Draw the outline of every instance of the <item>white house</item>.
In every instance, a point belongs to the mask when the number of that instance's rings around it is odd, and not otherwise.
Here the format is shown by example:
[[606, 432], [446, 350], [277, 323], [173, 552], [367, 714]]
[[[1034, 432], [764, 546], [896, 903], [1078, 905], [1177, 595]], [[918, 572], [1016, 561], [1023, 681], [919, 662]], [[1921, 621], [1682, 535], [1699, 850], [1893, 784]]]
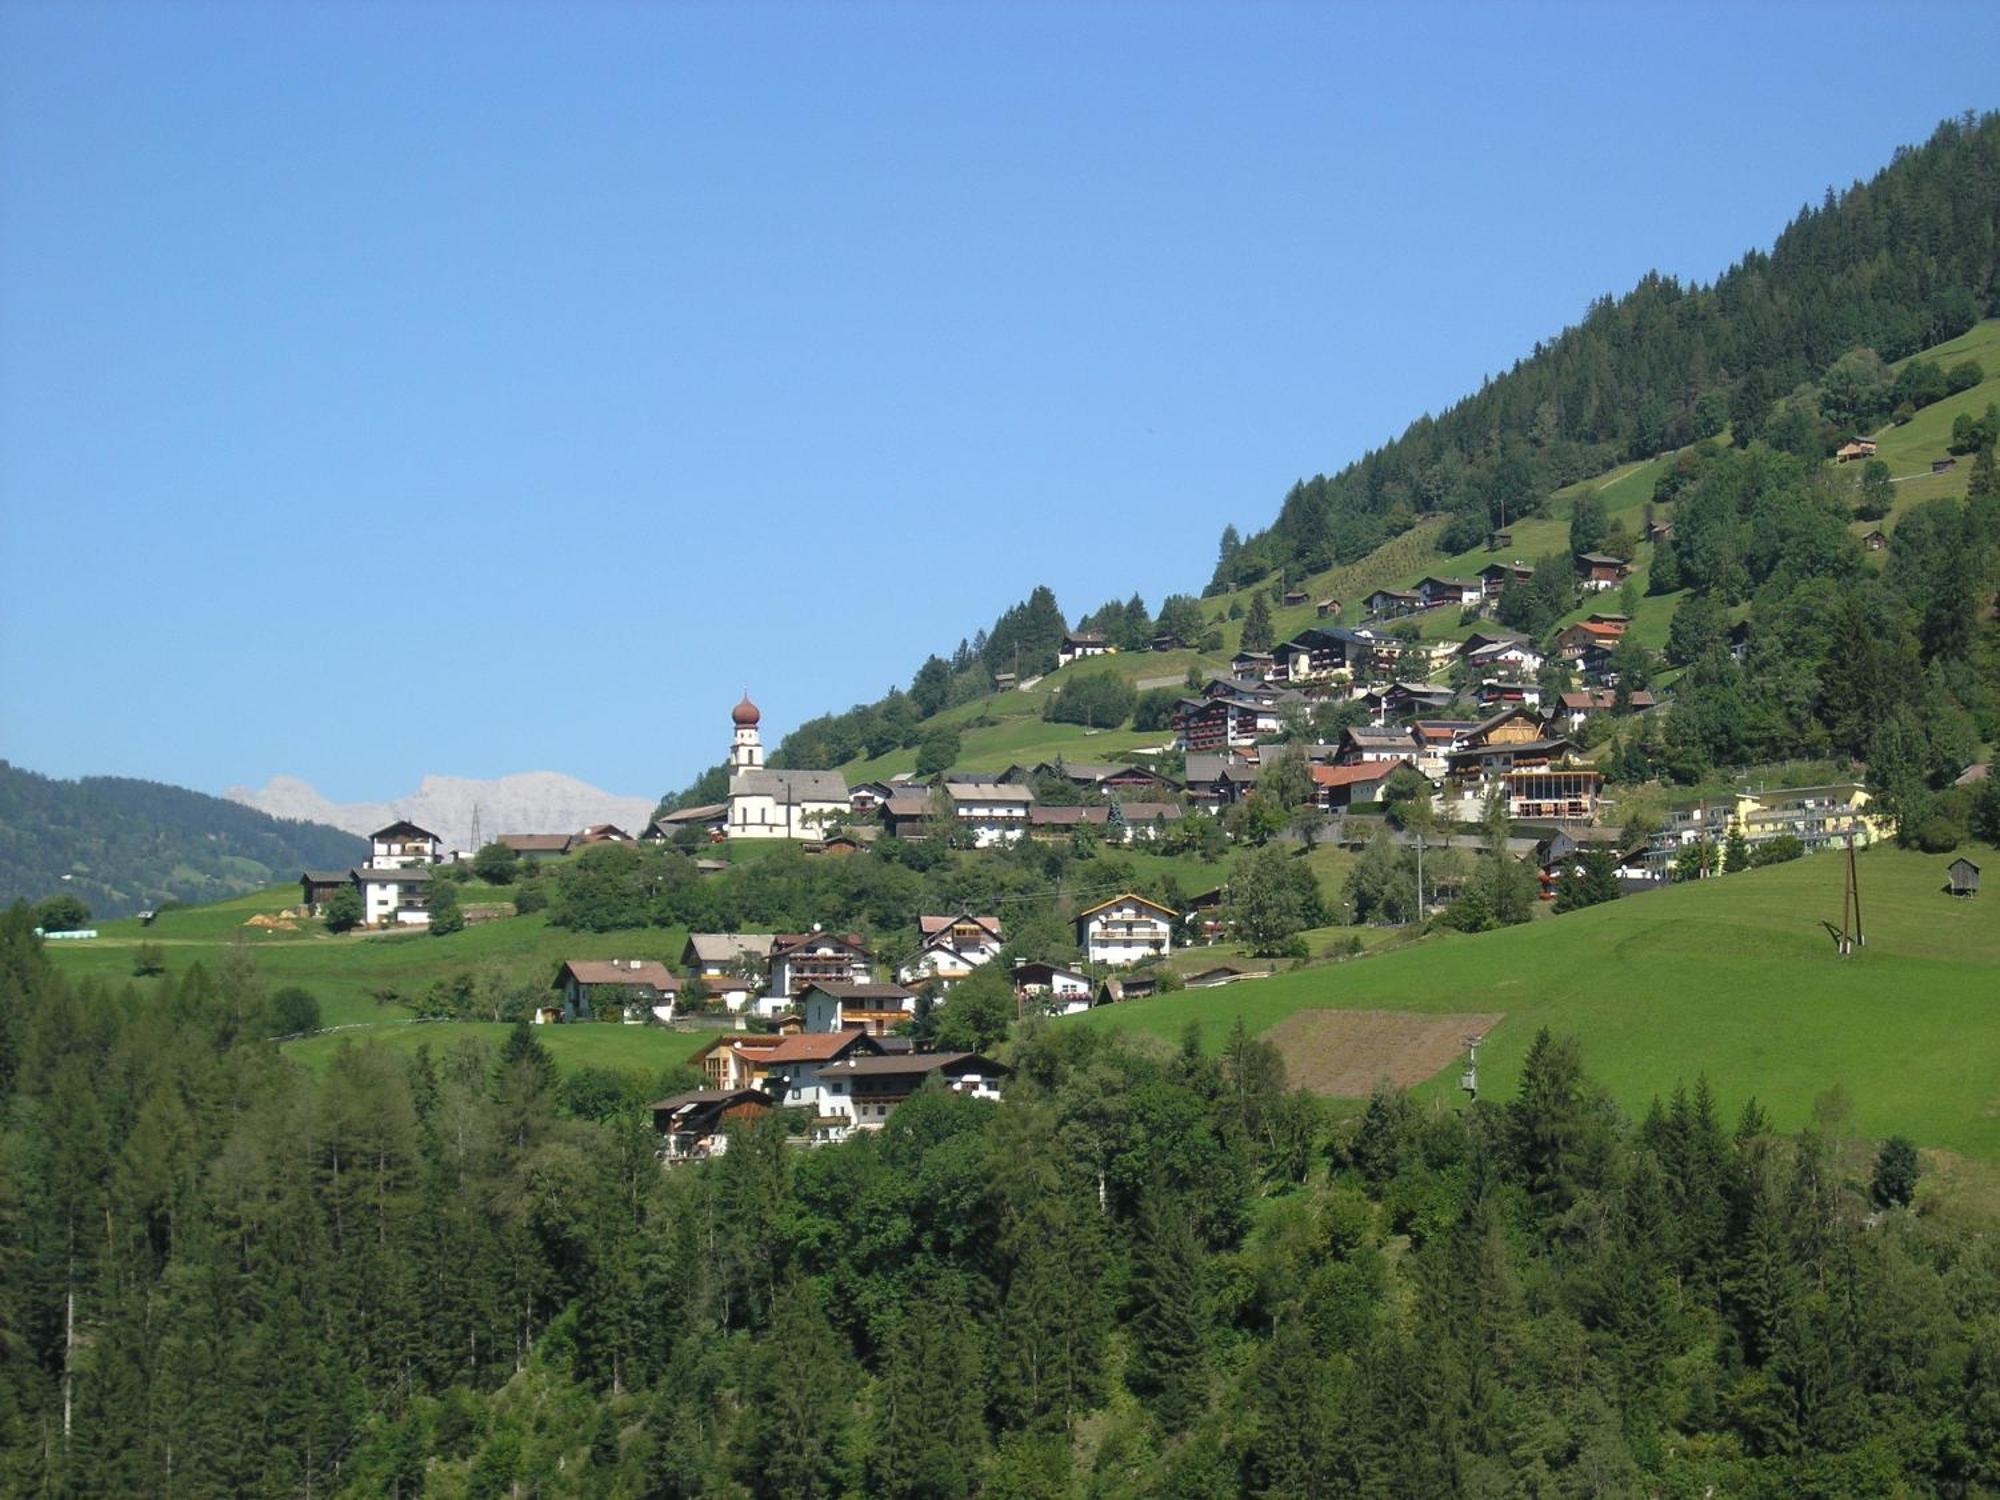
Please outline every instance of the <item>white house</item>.
[[845, 1086], [835, 1090], [823, 1076], [831, 1063], [847, 1058], [878, 1056], [882, 1049], [871, 1036], [856, 1032], [808, 1033], [786, 1036], [762, 1054], [763, 1089], [784, 1107], [810, 1109], [815, 1115], [815, 1136], [844, 1134], [854, 1119], [850, 1092]]
[[799, 1003], [805, 1033], [865, 1032], [875, 1036], [886, 1035], [914, 1012], [915, 995], [901, 984], [865, 983], [861, 984], [826, 981], [810, 986]]
[[765, 767], [759, 731], [760, 712], [746, 695], [732, 712], [733, 734], [728, 760], [730, 779], [724, 830], [729, 838], [820, 838], [830, 824], [850, 813], [852, 803], [843, 777], [836, 771], [776, 770]]
[[993, 1101], [1000, 1099], [1002, 1081], [1010, 1069], [976, 1053], [911, 1053], [867, 1055], [857, 1049], [819, 1068], [822, 1107], [831, 1111], [846, 1109], [856, 1129], [880, 1129], [898, 1106], [934, 1077], [953, 1092]]
[[870, 984], [874, 979], [869, 955], [859, 936], [817, 932], [775, 936], [771, 948], [768, 992], [753, 1004], [755, 1013], [769, 1018], [790, 1011], [814, 983]]
[[369, 926], [429, 924], [428, 883], [431, 877], [428, 868], [413, 867], [361, 868], [354, 872], [355, 883], [362, 897], [364, 923]]
[[564, 993], [563, 1020], [606, 1018], [607, 1007], [615, 1006], [622, 1012], [619, 1018], [629, 1023], [643, 1023], [648, 1017], [664, 1025], [673, 1022], [680, 981], [662, 961], [637, 959], [567, 960], [559, 970], [552, 987]]
[[999, 919], [963, 913], [956, 916], [919, 916], [920, 947], [917, 955], [897, 972], [902, 984], [915, 985], [934, 979], [947, 986], [968, 976], [973, 969], [998, 955], [1004, 941]]
[[774, 935], [766, 933], [693, 933], [683, 951], [683, 966], [732, 1012], [740, 1011], [765, 987]]
[[1156, 902], [1128, 893], [1085, 910], [1077, 916], [1079, 939], [1090, 962], [1116, 966], [1127, 965], [1170, 952], [1175, 913]]
[[993, 782], [948, 782], [943, 786], [956, 820], [973, 831], [976, 847], [982, 848], [1019, 841], [1027, 832], [1033, 795], [1029, 787]]
[[1065, 635], [1058, 652], [1058, 666], [1066, 665], [1078, 659], [1106, 654], [1112, 649], [1102, 634], [1075, 632]]
[[371, 852], [367, 867], [372, 870], [389, 870], [434, 865], [444, 862], [443, 843], [439, 836], [407, 820], [400, 820], [370, 835]]
[[1017, 964], [1013, 975], [1017, 996], [1023, 1003], [1032, 1002], [1054, 1014], [1069, 1015], [1090, 1008], [1093, 997], [1093, 986], [1089, 976], [1080, 971], [1051, 963], [1036, 961]]

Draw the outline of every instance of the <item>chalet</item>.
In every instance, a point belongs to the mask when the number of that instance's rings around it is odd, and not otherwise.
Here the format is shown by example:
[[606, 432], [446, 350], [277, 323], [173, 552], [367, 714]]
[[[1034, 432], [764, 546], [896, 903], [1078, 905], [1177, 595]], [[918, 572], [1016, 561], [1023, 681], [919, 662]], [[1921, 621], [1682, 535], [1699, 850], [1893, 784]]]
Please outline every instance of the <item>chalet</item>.
[[954, 916], [918, 916], [919, 949], [915, 957], [897, 972], [903, 984], [919, 984], [933, 979], [947, 986], [968, 976], [973, 969], [993, 960], [1005, 943], [999, 918], [962, 913]]
[[[873, 842], [879, 831], [877, 827], [870, 825], [864, 827], [839, 831], [819, 842], [816, 852], [829, 857], [845, 857], [864, 852]], [[813, 852], [814, 846], [807, 845], [808, 852]]]
[[1496, 552], [1506, 550], [1514, 544], [1509, 530], [1500, 529], [1490, 532], [1487, 541], [1487, 550]]
[[1090, 1007], [1092, 988], [1089, 976], [1082, 971], [1047, 962], [1034, 961], [1017, 964], [1012, 972], [1017, 998], [1025, 1008], [1031, 1006], [1052, 1014], [1071, 1014]]
[[760, 1014], [775, 1015], [787, 1010], [813, 984], [829, 982], [865, 984], [874, 980], [868, 951], [858, 935], [815, 931], [803, 934], [774, 936], [770, 951], [770, 981], [766, 996], [754, 1006]]
[[1608, 650], [1614, 647], [1623, 634], [1622, 628], [1615, 625], [1585, 621], [1565, 627], [1555, 638], [1555, 645], [1558, 656], [1567, 662], [1578, 662], [1593, 646]]
[[670, 840], [683, 831], [692, 828], [718, 839], [725, 833], [729, 809], [726, 803], [690, 806], [678, 809], [654, 819], [641, 837], [647, 842], [660, 842]]
[[1053, 842], [1069, 838], [1080, 829], [1093, 828], [1101, 832], [1108, 828], [1111, 812], [1108, 805], [1037, 805], [1029, 808], [1028, 837], [1039, 842]]
[[1417, 714], [1436, 711], [1449, 705], [1455, 695], [1450, 687], [1425, 683], [1398, 682], [1364, 693], [1359, 700], [1369, 711], [1374, 724], [1380, 725]]
[[1885, 550], [1888, 544], [1888, 539], [1885, 532], [1877, 526], [1862, 536], [1862, 544], [1867, 551], [1878, 552]]
[[1012, 691], [1018, 686], [1018, 674], [1012, 670], [1001, 670], [993, 672], [993, 684], [996, 692], [1005, 692]]
[[551, 987], [563, 994], [561, 1019], [568, 1021], [598, 1019], [614, 1008], [624, 1020], [639, 1023], [651, 1018], [663, 1024], [673, 1021], [680, 981], [665, 964], [656, 960], [567, 960], [559, 969]]
[[1586, 623], [1607, 627], [1614, 631], [1621, 637], [1632, 623], [1633, 616], [1618, 612], [1590, 612], [1586, 618]]
[[1212, 943], [1218, 940], [1226, 930], [1225, 913], [1227, 902], [1226, 887], [1217, 887], [1188, 899], [1187, 925], [1196, 932], [1205, 943]]
[[1254, 745], [1261, 737], [1275, 736], [1283, 726], [1276, 701], [1261, 695], [1233, 691], [1228, 694], [1181, 700], [1173, 715], [1176, 746], [1188, 752], [1211, 752]]
[[1414, 613], [1423, 606], [1420, 596], [1414, 592], [1388, 589], [1379, 589], [1367, 595], [1362, 604], [1368, 617], [1374, 619], [1396, 618]]
[[1159, 837], [1167, 825], [1186, 817], [1186, 809], [1177, 802], [1129, 800], [1114, 804], [1115, 815], [1113, 832], [1122, 829], [1118, 840], [1125, 843], [1149, 842]]
[[1115, 966], [1127, 965], [1170, 952], [1175, 913], [1157, 902], [1129, 893], [1087, 908], [1076, 917], [1080, 943], [1089, 962]]
[[1236, 755], [1190, 753], [1186, 758], [1185, 769], [1188, 797], [1201, 804], [1217, 808], [1234, 804], [1256, 786], [1259, 771], [1255, 764]]
[[1592, 768], [1568, 763], [1573, 747], [1567, 739], [1547, 738], [1537, 714], [1525, 708], [1509, 708], [1482, 722], [1468, 734], [1462, 747], [1445, 754], [1449, 802], [1458, 804], [1458, 816], [1475, 819], [1493, 793], [1503, 794], [1511, 817], [1565, 821], [1590, 821], [1595, 815], [1603, 776]]
[[823, 1139], [828, 1128], [843, 1129], [852, 1120], [847, 1094], [829, 1089], [822, 1076], [829, 1064], [848, 1058], [879, 1057], [885, 1052], [873, 1036], [857, 1029], [832, 1032], [804, 1032], [782, 1037], [777, 1045], [764, 1052], [760, 1060], [766, 1077], [762, 1086], [784, 1107], [812, 1110], [815, 1121], [814, 1137]]
[[1642, 532], [1642, 538], [1647, 542], [1655, 544], [1671, 541], [1675, 534], [1674, 522], [1650, 519], [1645, 522]]
[[849, 1032], [864, 1032], [872, 1036], [887, 1035], [914, 1012], [915, 994], [902, 984], [846, 984], [830, 981], [809, 986], [801, 1002], [803, 1029], [806, 1034]]
[[1969, 897], [1978, 894], [1980, 882], [1980, 867], [1968, 859], [1961, 857], [1951, 862], [1947, 869], [1949, 893], [1955, 897]]
[[575, 834], [571, 847], [578, 848], [600, 843], [631, 843], [635, 841], [631, 835], [615, 825], [602, 824], [589, 827]]
[[1058, 665], [1062, 666], [1083, 658], [1108, 654], [1112, 649], [1102, 634], [1077, 632], [1065, 635], [1058, 651]]
[[987, 848], [999, 844], [1016, 842], [1026, 834], [1034, 794], [1026, 787], [989, 781], [974, 782], [945, 782], [944, 790], [953, 817], [960, 826], [971, 829], [976, 848]]
[[1486, 598], [1495, 598], [1510, 584], [1525, 584], [1532, 576], [1533, 570], [1530, 565], [1514, 562], [1489, 564], [1479, 570], [1478, 575], [1482, 596]]
[[538, 834], [506, 833], [499, 836], [493, 841], [510, 850], [522, 861], [542, 861], [559, 857], [569, 852], [574, 845], [576, 836], [565, 834]]
[[1427, 609], [1478, 604], [1485, 595], [1481, 580], [1428, 575], [1418, 582], [1415, 591], [1423, 607]]
[[1411, 757], [1416, 749], [1416, 740], [1409, 730], [1356, 725], [1343, 729], [1335, 759], [1339, 764], [1399, 763]]
[[1066, 781], [1082, 790], [1111, 791], [1130, 789], [1181, 790], [1178, 782], [1145, 766], [1107, 763], [1057, 761], [1041, 762], [1031, 767], [1011, 766], [997, 778], [1003, 783], [1027, 785], [1046, 779]]
[[1310, 769], [1317, 805], [1328, 811], [1338, 811], [1353, 805], [1379, 803], [1390, 779], [1399, 768], [1414, 764], [1412, 759], [1335, 765], [1312, 765]]
[[1594, 552], [1578, 554], [1574, 560], [1580, 587], [1587, 591], [1602, 591], [1617, 587], [1631, 572], [1628, 561], [1608, 554]]
[[1159, 980], [1156, 974], [1121, 978], [1107, 978], [1099, 985], [1094, 1004], [1100, 1006], [1120, 1003], [1124, 1001], [1146, 998], [1159, 993]]
[[321, 915], [325, 905], [339, 889], [353, 888], [357, 873], [351, 869], [335, 871], [324, 870], [318, 871], [308, 870], [301, 873], [302, 905], [310, 915]]
[[691, 1091], [657, 1100], [646, 1106], [653, 1116], [654, 1130], [663, 1137], [662, 1153], [669, 1160], [695, 1159], [722, 1154], [727, 1149], [729, 1125], [751, 1125], [775, 1107], [778, 1101], [759, 1090], [746, 1088], [733, 1090], [709, 1089]]
[[1486, 644], [1462, 653], [1461, 657], [1470, 676], [1477, 677], [1492, 675], [1501, 677], [1531, 675], [1539, 672], [1545, 661], [1542, 653], [1526, 641], [1503, 641]]
[[1540, 873], [1541, 898], [1553, 901], [1557, 885], [1564, 873], [1585, 874], [1584, 855], [1598, 852], [1609, 856], [1621, 893], [1632, 893], [1659, 887], [1665, 882], [1649, 868], [1646, 857], [1647, 839], [1591, 838], [1560, 828], [1537, 842], [1533, 856]]
[[1162, 633], [1154, 636], [1150, 642], [1150, 648], [1153, 652], [1162, 653], [1188, 649], [1187, 644], [1183, 638], [1173, 633]]
[[1541, 689], [1536, 683], [1511, 681], [1499, 679], [1483, 679], [1473, 693], [1473, 698], [1480, 708], [1489, 714], [1508, 707], [1538, 708], [1541, 701]]
[[874, 818], [880, 806], [896, 795], [901, 788], [886, 781], [870, 781], [849, 787], [849, 807], [852, 814], [858, 817]]
[[400, 820], [370, 834], [371, 851], [366, 869], [376, 871], [413, 868], [441, 864], [444, 859], [443, 843], [439, 836], [407, 820]]
[[371, 927], [428, 925], [430, 918], [428, 895], [429, 869], [419, 866], [402, 867], [365, 867], [354, 871], [353, 880], [362, 897], [364, 924]]
[[1230, 672], [1237, 677], [1260, 681], [1273, 677], [1275, 668], [1275, 655], [1268, 651], [1239, 650], [1230, 660]]
[[878, 805], [877, 814], [884, 833], [893, 838], [910, 838], [922, 836], [925, 831], [925, 825], [935, 812], [929, 793], [902, 791]]
[[[1593, 718], [1616, 711], [1617, 695], [1613, 689], [1600, 687], [1562, 693], [1548, 723], [1552, 731], [1575, 733]], [[1642, 712], [1657, 706], [1653, 693], [1641, 690], [1631, 693], [1628, 702], [1629, 711]]]
[[1875, 457], [1877, 453], [1877, 443], [1871, 439], [1857, 437], [1839, 446], [1835, 452], [1836, 462], [1843, 463]]
[[1382, 641], [1371, 633], [1335, 627], [1309, 627], [1274, 649], [1272, 675], [1288, 684], [1328, 678], [1344, 671], [1350, 673], [1367, 669]]
[[941, 1052], [870, 1056], [850, 1054], [818, 1069], [823, 1100], [834, 1101], [859, 1130], [879, 1129], [899, 1105], [932, 1080], [951, 1092], [991, 1101], [1000, 1099], [1002, 1082], [1011, 1070], [974, 1052]]
[[1343, 607], [1341, 600], [1334, 598], [1327, 598], [1317, 602], [1315, 609], [1316, 617], [1322, 619], [1337, 619], [1341, 615]]
[[682, 955], [682, 966], [731, 1011], [740, 1011], [765, 985], [774, 935], [766, 933], [694, 933], [689, 936]]
[[1285, 591], [1281, 599], [1281, 606], [1289, 608], [1302, 607], [1309, 602], [1310, 596], [1306, 591], [1299, 589]]

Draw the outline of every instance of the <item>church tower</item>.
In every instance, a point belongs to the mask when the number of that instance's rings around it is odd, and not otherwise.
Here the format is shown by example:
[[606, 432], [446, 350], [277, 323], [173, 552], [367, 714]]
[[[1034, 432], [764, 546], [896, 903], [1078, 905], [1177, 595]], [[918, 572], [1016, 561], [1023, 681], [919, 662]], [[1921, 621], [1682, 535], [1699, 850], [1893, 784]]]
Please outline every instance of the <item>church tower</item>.
[[732, 712], [733, 736], [728, 762], [731, 774], [763, 767], [764, 760], [759, 731], [760, 710], [748, 699], [747, 692]]

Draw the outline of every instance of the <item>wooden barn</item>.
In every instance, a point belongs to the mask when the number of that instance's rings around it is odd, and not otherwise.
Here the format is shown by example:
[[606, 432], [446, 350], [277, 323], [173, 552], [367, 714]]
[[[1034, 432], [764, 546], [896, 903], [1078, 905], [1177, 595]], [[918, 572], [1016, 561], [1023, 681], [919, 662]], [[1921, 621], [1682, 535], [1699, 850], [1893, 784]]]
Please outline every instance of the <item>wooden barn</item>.
[[1948, 890], [1953, 897], [1968, 897], [1978, 894], [1980, 879], [1980, 867], [1968, 859], [1962, 857], [1953, 861], [1948, 867]]

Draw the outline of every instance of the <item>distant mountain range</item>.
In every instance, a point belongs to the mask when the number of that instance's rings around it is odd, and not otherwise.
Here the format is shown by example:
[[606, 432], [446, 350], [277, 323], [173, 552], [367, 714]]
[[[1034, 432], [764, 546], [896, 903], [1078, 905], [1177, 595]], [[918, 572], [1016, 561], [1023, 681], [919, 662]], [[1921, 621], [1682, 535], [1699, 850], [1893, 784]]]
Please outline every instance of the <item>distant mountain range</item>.
[[366, 856], [366, 844], [351, 833], [316, 823], [284, 820], [210, 795], [155, 782], [113, 776], [57, 780], [0, 761], [0, 906], [66, 893], [83, 899], [96, 918], [122, 917], [172, 899], [191, 903], [214, 901], [289, 879], [308, 867], [344, 867]]
[[561, 773], [538, 771], [487, 779], [425, 775], [414, 793], [381, 802], [335, 803], [302, 779], [275, 775], [261, 788], [231, 787], [223, 794], [229, 801], [280, 818], [306, 820], [363, 835], [398, 819], [408, 819], [439, 835], [453, 849], [471, 849], [473, 816], [476, 808], [483, 842], [505, 833], [566, 833], [609, 822], [637, 835], [650, 820], [657, 804], [654, 798], [616, 795]]

